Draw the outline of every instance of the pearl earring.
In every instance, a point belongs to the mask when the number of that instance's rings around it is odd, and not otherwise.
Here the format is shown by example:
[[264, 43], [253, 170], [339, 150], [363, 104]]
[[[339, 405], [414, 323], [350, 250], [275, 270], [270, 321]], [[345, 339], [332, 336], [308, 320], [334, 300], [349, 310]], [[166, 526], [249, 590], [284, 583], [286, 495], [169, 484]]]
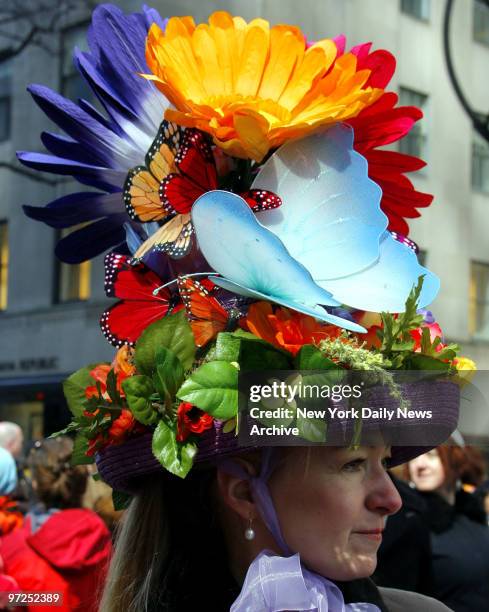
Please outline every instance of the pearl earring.
[[252, 522], [253, 520], [250, 516], [249, 520], [249, 524], [248, 528], [244, 531], [244, 536], [246, 540], [250, 541], [254, 539], [256, 534], [252, 527]]

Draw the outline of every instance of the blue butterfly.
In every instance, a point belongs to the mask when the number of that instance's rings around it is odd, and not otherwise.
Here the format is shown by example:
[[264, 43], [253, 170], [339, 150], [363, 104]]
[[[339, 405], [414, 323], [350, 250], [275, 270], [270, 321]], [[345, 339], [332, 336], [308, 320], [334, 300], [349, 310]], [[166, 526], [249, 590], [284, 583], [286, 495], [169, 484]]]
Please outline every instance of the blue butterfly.
[[413, 251], [393, 238], [386, 229], [388, 220], [380, 208], [381, 189], [368, 178], [367, 161], [353, 149], [353, 130], [346, 125], [337, 125], [327, 131], [285, 144], [264, 164], [253, 184], [253, 188], [270, 190], [282, 197], [282, 207], [254, 215], [243, 199], [229, 192], [211, 191], [197, 199], [192, 209], [192, 218], [199, 246], [205, 258], [221, 277], [213, 279], [220, 286], [236, 293], [258, 299], [266, 299], [354, 331], [366, 331], [355, 323], [328, 313], [319, 305], [336, 306], [343, 304], [363, 310], [402, 312], [407, 296], [420, 275], [425, 276], [419, 306], [423, 307], [433, 300], [439, 288], [439, 279], [419, 264]]

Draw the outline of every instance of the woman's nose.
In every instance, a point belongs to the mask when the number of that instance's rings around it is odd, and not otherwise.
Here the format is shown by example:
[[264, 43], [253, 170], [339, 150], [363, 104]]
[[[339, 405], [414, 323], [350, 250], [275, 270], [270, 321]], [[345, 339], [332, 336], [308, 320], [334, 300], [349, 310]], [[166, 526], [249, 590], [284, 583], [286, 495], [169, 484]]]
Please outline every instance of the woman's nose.
[[387, 472], [383, 471], [375, 476], [370, 484], [369, 491], [366, 501], [366, 504], [369, 510], [374, 511], [383, 515], [388, 515], [396, 513], [402, 507], [402, 500], [396, 488]]

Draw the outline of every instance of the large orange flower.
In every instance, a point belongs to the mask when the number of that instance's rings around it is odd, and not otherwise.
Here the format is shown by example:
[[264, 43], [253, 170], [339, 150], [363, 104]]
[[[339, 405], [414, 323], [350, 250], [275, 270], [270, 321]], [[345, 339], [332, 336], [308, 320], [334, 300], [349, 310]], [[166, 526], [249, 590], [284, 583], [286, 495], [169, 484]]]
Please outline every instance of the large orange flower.
[[264, 19], [255, 19], [248, 23], [223, 11], [210, 15], [209, 24], [196, 25], [191, 17], [170, 18], [164, 33], [156, 23], [152, 25], [147, 37], [146, 60], [153, 75], [144, 75], [155, 83], [175, 107], [166, 111], [165, 118], [187, 127], [196, 127], [212, 135], [215, 143], [233, 156], [261, 161], [270, 149], [279, 146], [287, 139], [304, 136], [315, 129], [354, 117], [382, 95], [383, 89], [366, 85], [372, 70], [357, 68], [357, 57], [350, 52], [337, 58], [337, 47], [332, 40], [321, 40], [306, 48], [306, 39], [298, 28], [284, 24], [271, 27]]
[[279, 307], [274, 310], [269, 302], [259, 302], [251, 304], [246, 317], [245, 324], [249, 331], [260, 338], [295, 355], [304, 344], [318, 344], [321, 340], [338, 337], [342, 331], [339, 327], [318, 322], [313, 317], [294, 311]]

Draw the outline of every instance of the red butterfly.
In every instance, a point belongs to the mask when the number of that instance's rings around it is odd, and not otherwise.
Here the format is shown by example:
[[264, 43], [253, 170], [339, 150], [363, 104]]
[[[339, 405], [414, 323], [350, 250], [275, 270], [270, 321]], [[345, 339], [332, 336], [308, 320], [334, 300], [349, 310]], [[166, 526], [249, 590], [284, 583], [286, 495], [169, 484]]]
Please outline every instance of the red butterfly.
[[[211, 146], [207, 135], [197, 129], [189, 128], [184, 131], [170, 122], [163, 120], [157, 136], [146, 156], [146, 166], [138, 166], [129, 172], [124, 189], [124, 198], [127, 210], [131, 218], [140, 222], [160, 221], [164, 224], [135, 252], [135, 257], [140, 259], [152, 248], [167, 253], [174, 258], [184, 257], [190, 251], [192, 244], [193, 227], [190, 214], [193, 203], [200, 196], [219, 187], [216, 165]], [[282, 200], [274, 193], [263, 190], [250, 190], [240, 194], [255, 212], [271, 209], [280, 206]]]
[[100, 321], [102, 331], [106, 338], [112, 345], [119, 347], [125, 344], [134, 345], [140, 335], [148, 325], [162, 318], [171, 312], [182, 308], [181, 304], [177, 306], [169, 290], [165, 288], [154, 294], [154, 290], [161, 286], [161, 279], [145, 265], [141, 263], [130, 265], [131, 258], [118, 254], [112, 253], [105, 256], [105, 289], [107, 297], [117, 297], [120, 301], [106, 309], [102, 315]]
[[197, 347], [202, 347], [219, 333], [233, 328], [245, 314], [236, 307], [226, 308], [214, 295], [219, 289], [208, 279], [197, 281], [188, 276], [182, 276], [177, 279], [179, 292], [187, 313], [187, 317], [191, 326]]

